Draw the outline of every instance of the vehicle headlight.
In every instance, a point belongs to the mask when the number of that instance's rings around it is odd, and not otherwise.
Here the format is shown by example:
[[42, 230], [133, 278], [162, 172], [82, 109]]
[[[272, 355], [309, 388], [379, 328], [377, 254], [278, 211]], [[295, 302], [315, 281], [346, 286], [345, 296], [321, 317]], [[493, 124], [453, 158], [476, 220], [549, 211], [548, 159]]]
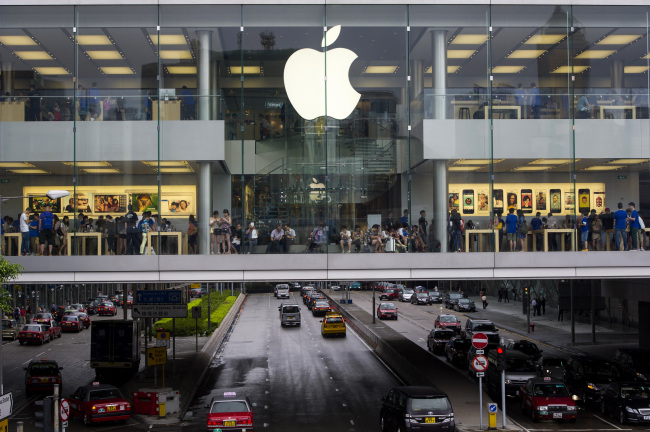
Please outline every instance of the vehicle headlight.
[[637, 410], [627, 406], [625, 408], [627, 412], [636, 414], [637, 412]]
[[577, 407], [575, 406], [567, 406], [567, 410], [570, 411], [576, 411]]
[[587, 387], [592, 390], [597, 391], [599, 390], [598, 386], [596, 384], [592, 383], [587, 383]]
[[547, 411], [548, 409], [548, 407], [546, 406], [539, 406], [538, 405], [537, 410], [542, 411]]
[[443, 419], [442, 422], [450, 422], [454, 420], [454, 418], [453, 414], [451, 415], [450, 416]]
[[641, 380], [646, 381], [648, 380], [645, 374], [641, 373], [637, 373], [638, 378]]

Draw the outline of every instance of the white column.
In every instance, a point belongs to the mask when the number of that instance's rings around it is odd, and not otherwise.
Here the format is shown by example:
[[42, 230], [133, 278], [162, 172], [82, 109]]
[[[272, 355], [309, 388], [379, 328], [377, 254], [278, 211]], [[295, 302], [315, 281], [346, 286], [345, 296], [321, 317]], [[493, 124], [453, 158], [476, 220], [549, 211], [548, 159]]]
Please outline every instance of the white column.
[[198, 120], [210, 120], [210, 64], [212, 31], [206, 30], [197, 30], [198, 44], [198, 66], [197, 70], [198, 86]]
[[199, 182], [198, 187], [198, 195], [197, 199], [198, 205], [198, 242], [200, 254], [210, 254], [210, 244], [209, 219], [211, 215], [212, 191], [212, 162], [198, 162], [199, 169], [198, 178]]

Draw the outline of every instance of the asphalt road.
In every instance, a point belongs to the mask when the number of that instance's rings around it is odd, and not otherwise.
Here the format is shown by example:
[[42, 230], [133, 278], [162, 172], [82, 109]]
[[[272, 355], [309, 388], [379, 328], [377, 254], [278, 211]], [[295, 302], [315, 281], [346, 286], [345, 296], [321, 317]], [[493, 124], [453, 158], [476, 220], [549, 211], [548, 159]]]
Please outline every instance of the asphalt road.
[[291, 432], [324, 431], [375, 431], [379, 429], [380, 398], [391, 388], [402, 384], [396, 378], [349, 328], [346, 338], [322, 338], [320, 331], [320, 318], [313, 317], [310, 311], [303, 305], [298, 293], [292, 293], [292, 298], [302, 309], [302, 325], [298, 327], [281, 327], [278, 314], [279, 301], [270, 294], [257, 294], [249, 296], [236, 325], [225, 347], [215, 360], [184, 422], [184, 431], [204, 430], [207, 414], [204, 406], [214, 396], [230, 390], [248, 396], [254, 406], [255, 430]]

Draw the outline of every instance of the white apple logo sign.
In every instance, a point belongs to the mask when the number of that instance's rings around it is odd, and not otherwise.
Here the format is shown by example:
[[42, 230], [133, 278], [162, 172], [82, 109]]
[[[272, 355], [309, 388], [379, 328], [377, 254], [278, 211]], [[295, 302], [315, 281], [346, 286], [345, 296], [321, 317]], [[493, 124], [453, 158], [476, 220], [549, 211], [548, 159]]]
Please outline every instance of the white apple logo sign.
[[[313, 49], [301, 49], [292, 54], [285, 64], [284, 75], [285, 88], [290, 101], [300, 116], [308, 121], [325, 115], [340, 120], [349, 116], [357, 105], [361, 95], [355, 91], [349, 80], [349, 68], [357, 56], [353, 51], [343, 48], [337, 48], [324, 52], [320, 52]], [[322, 47], [328, 46], [337, 40], [341, 30], [340, 24], [327, 31], [322, 42]]]
[[313, 201], [319, 201], [323, 199], [324, 199], [324, 197], [325, 185], [317, 180], [316, 178], [312, 178], [313, 183], [309, 185], [312, 190], [309, 195], [310, 195], [310, 200]]

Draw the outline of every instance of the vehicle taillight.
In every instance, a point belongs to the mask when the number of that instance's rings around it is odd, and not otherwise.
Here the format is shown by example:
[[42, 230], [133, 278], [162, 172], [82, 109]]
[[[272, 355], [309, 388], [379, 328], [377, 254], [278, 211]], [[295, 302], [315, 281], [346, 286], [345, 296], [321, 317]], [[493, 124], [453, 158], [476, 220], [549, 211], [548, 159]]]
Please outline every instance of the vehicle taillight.
[[216, 426], [221, 424], [221, 422], [217, 420], [208, 420], [208, 426]]
[[248, 425], [252, 424], [252, 420], [247, 418], [248, 419], [243, 419], [237, 422], [239, 424], [244, 425]]
[[126, 410], [130, 410], [131, 408], [131, 407], [130, 403], [127, 403], [126, 406]]

